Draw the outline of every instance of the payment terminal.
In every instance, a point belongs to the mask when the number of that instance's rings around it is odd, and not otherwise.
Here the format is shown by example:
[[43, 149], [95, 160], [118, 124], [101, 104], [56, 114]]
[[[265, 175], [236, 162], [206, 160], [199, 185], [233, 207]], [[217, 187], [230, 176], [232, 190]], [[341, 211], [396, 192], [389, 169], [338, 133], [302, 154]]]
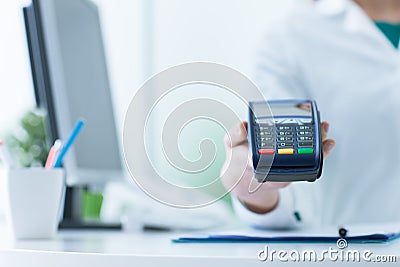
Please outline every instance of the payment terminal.
[[248, 125], [249, 143], [252, 154], [252, 158], [255, 177], [259, 182], [272, 181], [288, 182], [297, 181], [314, 181], [321, 176], [323, 159], [322, 150], [322, 142], [319, 113], [315, 101], [309, 100], [274, 100], [265, 102], [249, 102], [249, 121]]

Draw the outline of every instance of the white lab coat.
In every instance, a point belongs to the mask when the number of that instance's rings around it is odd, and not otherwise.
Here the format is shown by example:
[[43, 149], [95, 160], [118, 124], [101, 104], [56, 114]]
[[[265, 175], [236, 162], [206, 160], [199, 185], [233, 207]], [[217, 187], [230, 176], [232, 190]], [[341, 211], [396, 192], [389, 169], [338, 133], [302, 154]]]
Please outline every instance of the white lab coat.
[[[296, 12], [273, 25], [266, 35], [258, 61], [255, 80], [268, 98], [309, 98], [316, 99], [323, 120], [330, 122], [329, 137], [334, 138], [338, 143], [324, 163], [323, 176], [315, 183], [302, 182], [294, 183], [280, 191], [280, 200], [276, 209], [269, 213], [260, 215], [250, 212], [235, 199], [234, 206], [238, 215], [245, 221], [254, 226], [271, 228], [280, 227], [291, 227], [304, 224], [344, 224], [367, 222], [385, 222], [400, 221], [400, 54], [367, 16], [358, 5], [349, 0], [320, 0], [311, 6]], [[301, 221], [295, 220], [294, 211], [300, 213]]]

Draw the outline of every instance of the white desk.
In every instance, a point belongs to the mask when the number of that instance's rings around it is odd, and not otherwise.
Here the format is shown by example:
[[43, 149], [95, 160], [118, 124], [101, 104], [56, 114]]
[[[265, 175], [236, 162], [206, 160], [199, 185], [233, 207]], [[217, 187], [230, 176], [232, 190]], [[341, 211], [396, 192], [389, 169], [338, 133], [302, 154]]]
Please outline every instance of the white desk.
[[[154, 233], [145, 232], [132, 233], [125, 232], [63, 231], [53, 240], [32, 240], [12, 242], [0, 238], [0, 266], [10, 267], [21, 266], [44, 267], [48, 266], [75, 267], [97, 267], [110, 266], [114, 267], [125, 266], [171, 266], [178, 267], [215, 266], [219, 267], [226, 266], [267, 266], [285, 264], [284, 262], [262, 262], [257, 259], [257, 252], [265, 247], [263, 243], [241, 243], [229, 244], [225, 243], [213, 244], [206, 243], [198, 244], [179, 244], [171, 242], [171, 238], [178, 237], [179, 233]], [[397, 255], [397, 263], [387, 263], [391, 266], [398, 266], [400, 262], [400, 239], [386, 244], [350, 244], [348, 249], [371, 250], [376, 255]], [[284, 249], [288, 251], [295, 249], [299, 250], [310, 249], [321, 251], [330, 247], [335, 247], [335, 244], [269, 244], [269, 249]], [[324, 265], [340, 265], [344, 262], [332, 262], [325, 259]], [[348, 263], [357, 266], [365, 266], [365, 262]], [[301, 267], [319, 263], [302, 262]]]

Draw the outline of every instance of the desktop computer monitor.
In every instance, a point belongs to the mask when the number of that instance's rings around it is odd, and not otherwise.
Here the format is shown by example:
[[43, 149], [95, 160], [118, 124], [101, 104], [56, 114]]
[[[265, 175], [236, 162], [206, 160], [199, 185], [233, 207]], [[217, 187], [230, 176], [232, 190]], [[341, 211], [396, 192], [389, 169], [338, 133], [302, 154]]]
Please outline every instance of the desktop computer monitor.
[[[67, 184], [71, 186], [94, 185], [102, 185], [111, 180], [121, 179], [124, 173], [121, 153], [115, 121], [101, 28], [98, 9], [94, 3], [88, 0], [32, 0], [30, 6], [24, 8], [24, 14], [33, 79], [37, 104], [47, 111], [49, 144], [58, 139], [66, 140], [78, 118], [84, 118], [86, 122], [84, 128], [73, 147], [68, 153], [63, 163], [67, 177]], [[79, 211], [79, 204], [76, 200], [79, 196], [72, 197], [67, 193], [66, 204], [67, 213], [74, 204]], [[77, 213], [70, 210], [68, 217], [80, 217]]]

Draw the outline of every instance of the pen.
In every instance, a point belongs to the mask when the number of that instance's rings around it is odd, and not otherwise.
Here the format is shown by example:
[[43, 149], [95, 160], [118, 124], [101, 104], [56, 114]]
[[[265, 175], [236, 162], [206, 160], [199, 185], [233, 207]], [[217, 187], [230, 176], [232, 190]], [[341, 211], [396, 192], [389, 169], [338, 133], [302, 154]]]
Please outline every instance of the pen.
[[74, 129], [72, 130], [71, 134], [65, 144], [62, 148], [58, 156], [57, 157], [56, 162], [55, 162], [53, 167], [56, 168], [61, 166], [62, 162], [64, 157], [68, 151], [79, 134], [81, 130], [84, 125], [84, 121], [81, 119], [79, 119], [75, 125]]
[[341, 226], [339, 226], [338, 233], [340, 237], [346, 237], [346, 236], [348, 232], [349, 231], [345, 228]]
[[55, 160], [59, 154], [60, 150], [62, 146], [62, 144], [61, 140], [57, 139], [54, 143], [54, 144], [51, 148], [48, 155], [45, 166], [46, 169], [51, 169], [55, 162]]
[[0, 141], [0, 157], [2, 161], [7, 168], [11, 169], [16, 167], [16, 164], [11, 156], [11, 155], [6, 144], [2, 141]]

